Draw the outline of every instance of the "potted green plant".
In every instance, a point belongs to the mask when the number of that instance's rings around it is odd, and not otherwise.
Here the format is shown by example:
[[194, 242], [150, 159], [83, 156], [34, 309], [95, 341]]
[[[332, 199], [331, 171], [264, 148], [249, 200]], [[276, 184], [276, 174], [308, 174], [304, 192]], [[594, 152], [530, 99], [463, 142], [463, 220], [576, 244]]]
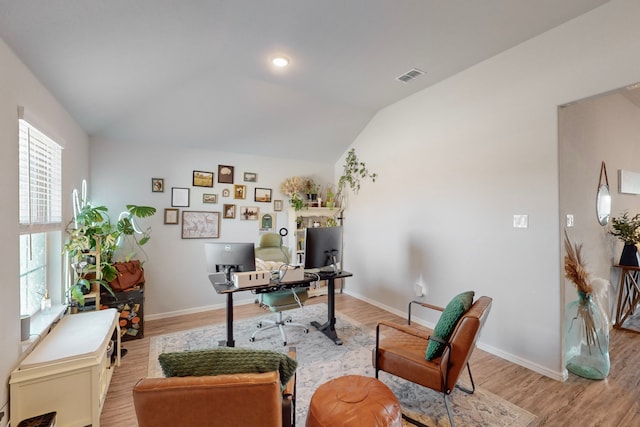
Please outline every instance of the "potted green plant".
[[624, 242], [624, 245], [619, 264], [624, 265], [638, 266], [637, 245], [640, 241], [640, 214], [636, 214], [632, 217], [630, 217], [627, 211], [624, 211], [620, 217], [611, 217], [611, 227], [609, 233]]
[[307, 200], [311, 201], [315, 201], [317, 199], [317, 195], [320, 189], [320, 186], [314, 182], [315, 181], [311, 178], [306, 178], [304, 182], [304, 191], [307, 196]]
[[361, 181], [368, 178], [375, 182], [378, 175], [369, 171], [365, 163], [359, 160], [353, 147], [347, 154], [343, 168], [343, 172], [338, 181], [338, 188], [336, 198], [338, 200], [344, 196], [344, 191], [348, 186], [356, 195], [361, 187]]
[[334, 208], [335, 204], [335, 195], [333, 186], [330, 183], [327, 187], [326, 194], [326, 199], [325, 204], [327, 208], [332, 209]]
[[[74, 219], [67, 228], [68, 238], [63, 251], [68, 255], [73, 272], [74, 279], [69, 289], [69, 296], [80, 305], [84, 305], [84, 295], [91, 291], [92, 285], [97, 284], [113, 295], [113, 291], [108, 284], [117, 277], [117, 271], [114, 265], [116, 252], [125, 248], [127, 242], [132, 250], [124, 256], [124, 260], [129, 260], [135, 252], [135, 248], [145, 251], [141, 248], [150, 238], [151, 229], [140, 230], [134, 223], [132, 218], [142, 218], [151, 216], [157, 212], [155, 208], [147, 206], [127, 205], [127, 210], [121, 214], [117, 222], [112, 223], [105, 206], [95, 206], [86, 202], [76, 214]], [[100, 261], [96, 264], [93, 253], [98, 253]]]

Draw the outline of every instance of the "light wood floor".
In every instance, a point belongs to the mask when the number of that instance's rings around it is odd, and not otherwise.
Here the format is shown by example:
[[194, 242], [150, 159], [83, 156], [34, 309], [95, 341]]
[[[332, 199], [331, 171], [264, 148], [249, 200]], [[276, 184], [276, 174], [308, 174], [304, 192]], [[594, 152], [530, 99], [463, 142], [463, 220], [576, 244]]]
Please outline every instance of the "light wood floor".
[[[538, 426], [599, 426], [640, 426], [640, 334], [615, 330], [611, 334], [610, 352], [612, 361], [610, 376], [605, 381], [591, 381], [572, 375], [565, 383], [556, 381], [477, 349], [472, 356], [471, 365], [476, 385], [505, 399], [535, 414]], [[114, 373], [101, 419], [101, 426], [106, 427], [137, 426], [131, 391], [138, 379], [146, 376], [148, 357], [149, 341], [152, 336], [218, 323], [225, 322], [225, 310], [221, 309], [197, 314], [145, 322], [145, 338], [123, 343], [128, 353]], [[336, 309], [373, 329], [379, 320], [406, 322], [402, 318], [345, 294], [336, 294]], [[253, 304], [236, 306], [234, 312], [236, 319], [250, 317], [264, 313], [259, 307]], [[307, 304], [325, 302], [327, 297], [316, 297], [308, 300]]]

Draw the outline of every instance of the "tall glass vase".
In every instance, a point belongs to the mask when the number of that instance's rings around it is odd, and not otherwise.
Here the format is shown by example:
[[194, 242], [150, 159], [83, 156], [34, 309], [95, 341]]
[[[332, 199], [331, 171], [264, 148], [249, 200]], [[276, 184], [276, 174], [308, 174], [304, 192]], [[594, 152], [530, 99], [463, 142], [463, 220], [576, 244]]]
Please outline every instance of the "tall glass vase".
[[565, 365], [568, 371], [585, 378], [597, 380], [604, 379], [608, 374], [610, 369], [609, 346], [609, 328], [605, 317], [592, 299], [592, 295], [582, 292], [578, 292], [578, 299], [568, 304], [565, 311]]

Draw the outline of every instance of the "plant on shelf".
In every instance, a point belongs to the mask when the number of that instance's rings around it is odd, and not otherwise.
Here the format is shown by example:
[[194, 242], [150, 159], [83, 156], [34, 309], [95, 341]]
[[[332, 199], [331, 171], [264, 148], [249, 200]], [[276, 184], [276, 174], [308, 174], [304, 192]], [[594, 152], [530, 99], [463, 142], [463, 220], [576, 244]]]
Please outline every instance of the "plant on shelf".
[[305, 178], [304, 183], [304, 191], [307, 196], [308, 201], [315, 201], [317, 197], [317, 195], [320, 189], [320, 185], [316, 184], [312, 178]]
[[326, 199], [325, 203], [327, 208], [332, 209], [334, 208], [335, 204], [335, 194], [333, 186], [330, 183], [327, 187], [326, 194]]
[[624, 242], [624, 246], [619, 263], [621, 265], [626, 265], [637, 266], [639, 263], [637, 255], [637, 245], [640, 241], [640, 214], [637, 214], [630, 218], [627, 211], [624, 211], [620, 217], [611, 217], [611, 227], [609, 233]]
[[626, 244], [634, 245], [640, 242], [640, 214], [637, 214], [630, 218], [627, 211], [624, 211], [620, 217], [611, 217], [611, 227], [610, 234], [620, 239]]
[[378, 176], [377, 173], [371, 173], [364, 162], [360, 161], [357, 156], [353, 147], [347, 154], [343, 168], [343, 172], [338, 181], [338, 185], [337, 198], [344, 195], [344, 191], [348, 186], [356, 195], [361, 187], [361, 180], [368, 178], [374, 182]]
[[[93, 284], [99, 285], [113, 295], [109, 282], [113, 281], [117, 276], [117, 271], [113, 264], [116, 260], [115, 253], [126, 249], [127, 244], [130, 248], [128, 252], [121, 259], [130, 260], [138, 248], [144, 253], [142, 246], [149, 241], [151, 229], [140, 230], [134, 222], [136, 218], [143, 218], [155, 215], [156, 209], [148, 206], [127, 205], [127, 210], [121, 214], [116, 222], [112, 223], [108, 214], [108, 209], [104, 206], [95, 206], [84, 201], [83, 204], [76, 213], [74, 218], [67, 227], [68, 239], [64, 247], [64, 252], [69, 258], [71, 267], [74, 271], [74, 278], [69, 289], [69, 296], [80, 305], [84, 305], [84, 295], [90, 292]], [[98, 265], [95, 264], [95, 258], [91, 253], [98, 253], [100, 261]]]
[[281, 192], [289, 197], [289, 202], [292, 207], [297, 211], [301, 210], [304, 205], [304, 201], [300, 193], [303, 190], [304, 186], [302, 178], [298, 176], [293, 176], [285, 179], [281, 184], [280, 188]]

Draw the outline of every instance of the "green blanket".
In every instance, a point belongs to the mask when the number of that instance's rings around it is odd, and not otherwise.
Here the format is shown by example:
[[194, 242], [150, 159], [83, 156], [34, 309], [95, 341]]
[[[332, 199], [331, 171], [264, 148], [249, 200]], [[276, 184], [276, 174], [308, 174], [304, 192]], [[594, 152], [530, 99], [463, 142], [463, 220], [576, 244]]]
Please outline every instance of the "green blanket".
[[164, 353], [157, 356], [165, 377], [199, 376], [244, 373], [260, 373], [278, 370], [281, 383], [284, 387], [293, 375], [297, 366], [297, 362], [285, 354], [269, 350], [257, 350], [240, 348], [223, 347], [212, 349], [180, 352]]

